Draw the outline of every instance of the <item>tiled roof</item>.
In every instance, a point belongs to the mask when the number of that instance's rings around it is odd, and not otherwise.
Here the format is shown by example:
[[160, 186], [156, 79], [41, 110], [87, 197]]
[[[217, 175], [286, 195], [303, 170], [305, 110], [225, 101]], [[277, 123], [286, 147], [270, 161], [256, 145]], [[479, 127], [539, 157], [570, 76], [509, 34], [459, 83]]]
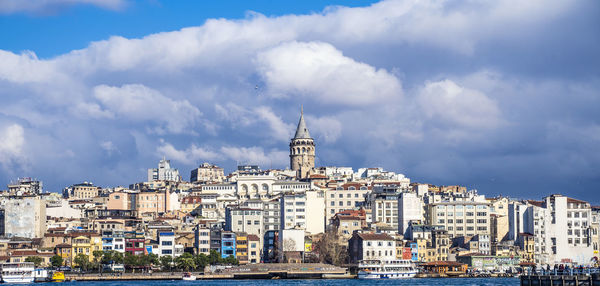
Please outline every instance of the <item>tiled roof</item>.
[[362, 238], [364, 240], [394, 240], [390, 235], [383, 233], [358, 233], [358, 236]]

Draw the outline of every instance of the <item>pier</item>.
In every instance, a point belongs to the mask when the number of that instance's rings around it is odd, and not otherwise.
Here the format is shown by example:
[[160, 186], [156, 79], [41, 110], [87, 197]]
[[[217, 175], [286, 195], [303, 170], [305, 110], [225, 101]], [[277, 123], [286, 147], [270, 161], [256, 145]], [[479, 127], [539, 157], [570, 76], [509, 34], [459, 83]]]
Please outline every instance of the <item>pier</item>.
[[568, 270], [559, 271], [555, 270], [530, 272], [520, 276], [520, 286], [561, 286], [565, 285], [582, 286], [591, 286], [600, 285], [600, 269], [570, 269]]

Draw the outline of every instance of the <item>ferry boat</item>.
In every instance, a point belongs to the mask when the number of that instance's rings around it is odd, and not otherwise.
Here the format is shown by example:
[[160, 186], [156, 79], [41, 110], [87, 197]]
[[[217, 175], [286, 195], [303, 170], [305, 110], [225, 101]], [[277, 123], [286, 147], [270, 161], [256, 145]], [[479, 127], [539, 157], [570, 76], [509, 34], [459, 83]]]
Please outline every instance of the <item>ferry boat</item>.
[[34, 282], [34, 263], [30, 262], [22, 262], [18, 263], [4, 263], [0, 265], [0, 273], [1, 279], [3, 283], [30, 283]]
[[185, 280], [189, 281], [193, 281], [197, 279], [197, 277], [190, 272], [184, 272], [183, 275], [182, 279]]
[[358, 279], [395, 279], [412, 278], [418, 273], [411, 260], [389, 260], [385, 261], [379, 260], [363, 260], [359, 262]]

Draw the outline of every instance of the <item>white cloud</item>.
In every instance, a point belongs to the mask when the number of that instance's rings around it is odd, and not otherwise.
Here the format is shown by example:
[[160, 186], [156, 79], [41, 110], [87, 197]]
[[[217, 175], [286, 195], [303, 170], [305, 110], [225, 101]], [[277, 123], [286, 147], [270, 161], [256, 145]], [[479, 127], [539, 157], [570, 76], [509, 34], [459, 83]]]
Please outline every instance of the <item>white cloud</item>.
[[451, 80], [444, 80], [442, 81], [426, 83], [419, 93], [417, 100], [420, 106], [421, 110], [428, 119], [438, 124], [452, 128], [493, 128], [502, 123], [501, 113], [496, 103], [484, 94], [476, 90], [461, 87]]
[[200, 162], [201, 161], [210, 161], [222, 159], [220, 154], [207, 148], [196, 146], [195, 144], [191, 144], [191, 146], [184, 150], [179, 150], [171, 144], [161, 140], [161, 145], [157, 148], [156, 152], [160, 155], [188, 165], [192, 165]]
[[330, 44], [319, 42], [302, 43], [298, 42], [291, 42], [282, 44], [258, 55], [256, 62], [260, 73], [266, 82], [269, 89], [273, 96], [277, 97], [298, 96], [305, 96], [322, 103], [329, 104], [358, 105], [381, 103], [387, 101], [394, 101], [402, 95], [402, 88], [398, 79], [383, 69], [377, 69], [364, 63], [357, 62], [350, 58], [346, 57], [338, 50]]
[[0, 129], [0, 163], [5, 170], [5, 171], [12, 172], [14, 167], [24, 167], [26, 158], [24, 152], [25, 136], [23, 127], [17, 124], [13, 124]]
[[234, 160], [240, 164], [254, 164], [265, 167], [272, 168], [283, 167], [289, 164], [288, 160], [289, 156], [288, 151], [283, 151], [274, 149], [266, 152], [262, 147], [229, 147], [225, 146], [220, 148], [220, 152], [229, 159]]
[[[250, 133], [256, 134], [258, 130], [261, 130], [261, 134], [264, 134], [269, 137], [281, 142], [285, 142], [289, 140], [294, 130], [292, 124], [285, 123], [280, 116], [278, 116], [269, 106], [260, 106], [253, 108], [247, 108], [230, 102], [224, 105], [217, 104], [214, 109], [220, 117], [230, 123], [234, 128], [247, 130]], [[263, 128], [266, 125], [268, 129]], [[264, 130], [268, 130], [268, 132], [264, 132]]]
[[4, 0], [0, 2], [0, 14], [7, 14], [21, 12], [40, 14], [53, 13], [60, 9], [65, 7], [84, 4], [97, 6], [105, 9], [116, 10], [123, 8], [125, 5], [125, 0]]
[[201, 112], [186, 100], [177, 101], [163, 95], [157, 91], [140, 84], [133, 84], [120, 87], [113, 87], [105, 85], [96, 86], [94, 89], [94, 95], [110, 112], [127, 119], [139, 121], [157, 121], [166, 125], [157, 127], [156, 131], [160, 133], [193, 133], [193, 128]]
[[332, 143], [337, 141], [342, 134], [342, 123], [336, 118], [332, 116], [315, 117], [313, 116], [306, 116], [307, 125], [310, 126], [311, 137], [312, 136], [325, 143]]

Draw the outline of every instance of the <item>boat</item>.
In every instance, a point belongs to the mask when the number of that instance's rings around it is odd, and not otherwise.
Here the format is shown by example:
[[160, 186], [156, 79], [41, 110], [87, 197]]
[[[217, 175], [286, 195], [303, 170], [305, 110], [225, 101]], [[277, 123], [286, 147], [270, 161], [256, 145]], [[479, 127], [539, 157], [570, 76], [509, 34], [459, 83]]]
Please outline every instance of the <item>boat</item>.
[[54, 282], [63, 282], [65, 281], [65, 277], [64, 272], [60, 271], [56, 271], [52, 273], [51, 281]]
[[46, 269], [40, 268], [38, 268], [34, 270], [34, 282], [48, 282], [50, 274], [48, 270]]
[[363, 260], [359, 262], [358, 270], [358, 279], [394, 279], [413, 278], [417, 274], [417, 270], [411, 260]]
[[189, 281], [193, 281], [197, 279], [197, 277], [190, 272], [184, 272], [183, 275], [182, 279], [185, 280]]
[[0, 264], [0, 271], [1, 281], [4, 283], [34, 283], [34, 263], [30, 262], [20, 262], [18, 263], [4, 263]]

